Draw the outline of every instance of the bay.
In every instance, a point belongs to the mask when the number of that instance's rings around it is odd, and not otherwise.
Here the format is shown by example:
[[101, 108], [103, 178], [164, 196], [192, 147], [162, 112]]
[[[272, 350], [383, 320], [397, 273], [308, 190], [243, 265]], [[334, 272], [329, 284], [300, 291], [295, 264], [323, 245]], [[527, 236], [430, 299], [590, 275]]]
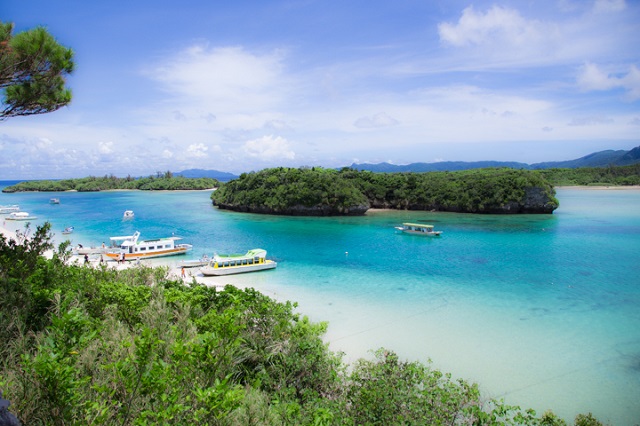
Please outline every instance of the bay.
[[[72, 244], [99, 245], [115, 235], [129, 235], [138, 230], [145, 239], [177, 235], [195, 248], [188, 258], [264, 247], [279, 266], [276, 270], [227, 278], [230, 283], [252, 286], [276, 298], [299, 302], [298, 310], [315, 321], [329, 321], [326, 339], [332, 349], [344, 351], [346, 361], [371, 356], [370, 350], [384, 347], [395, 351], [404, 359], [432, 360], [434, 367], [480, 384], [483, 394], [542, 412], [549, 408], [571, 423], [577, 413], [592, 412], [601, 420], [618, 426], [640, 423], [640, 238], [640, 190], [582, 190], [558, 188], [559, 209], [552, 215], [477, 215], [423, 212], [374, 211], [363, 217], [304, 218], [255, 215], [216, 210], [209, 200], [210, 191], [176, 192], [115, 191], [92, 193], [34, 193], [0, 194], [0, 204], [17, 204], [38, 218], [33, 224], [50, 221], [59, 242], [63, 227], [73, 226]], [[431, 223], [444, 234], [438, 239], [399, 234], [393, 227], [405, 221]], [[123, 211], [135, 210], [135, 220], [122, 221]], [[6, 221], [6, 227], [14, 229], [25, 224]], [[58, 205], [48, 204], [51, 197], [61, 198]]]

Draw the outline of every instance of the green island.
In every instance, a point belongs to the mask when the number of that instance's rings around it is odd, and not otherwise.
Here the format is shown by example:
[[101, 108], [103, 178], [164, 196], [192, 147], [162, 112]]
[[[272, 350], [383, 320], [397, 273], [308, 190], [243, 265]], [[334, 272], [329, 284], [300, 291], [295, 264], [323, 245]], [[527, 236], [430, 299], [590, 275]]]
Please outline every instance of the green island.
[[[68, 241], [53, 249], [49, 223], [17, 234], [16, 240], [0, 236], [0, 367], [0, 388], [24, 425], [106, 424], [133, 425], [170, 424], [228, 425], [372, 425], [408, 424], [443, 425], [567, 425], [550, 410], [541, 414], [482, 396], [477, 384], [455, 378], [426, 364], [401, 360], [393, 351], [380, 348], [371, 360], [361, 359], [347, 366], [339, 353], [332, 353], [322, 339], [327, 323], [314, 323], [294, 312], [296, 303], [275, 301], [255, 290], [227, 286], [222, 290], [169, 277], [167, 269], [139, 266], [124, 270], [68, 264], [71, 253]], [[603, 425], [589, 413], [576, 416], [575, 426]], [[48, 250], [51, 258], [42, 256]]]
[[211, 178], [187, 178], [180, 176], [175, 176], [170, 172], [142, 178], [134, 178], [129, 176], [125, 178], [120, 178], [113, 176], [78, 178], [80, 179], [47, 180], [26, 181], [4, 188], [2, 192], [7, 193], [37, 191], [49, 192], [66, 191], [91, 192], [110, 190], [201, 190], [214, 188], [221, 184], [218, 180]]
[[502, 168], [494, 168], [449, 172], [407, 173], [377, 173], [346, 168], [340, 170], [319, 168], [290, 168], [278, 167], [255, 172], [242, 174], [239, 178], [226, 183], [211, 195], [213, 204], [220, 208], [245, 212], [290, 215], [312, 215], [319, 216], [342, 215], [362, 215], [370, 208], [379, 208], [477, 213], [552, 213], [558, 206], [553, 185], [537, 171]]

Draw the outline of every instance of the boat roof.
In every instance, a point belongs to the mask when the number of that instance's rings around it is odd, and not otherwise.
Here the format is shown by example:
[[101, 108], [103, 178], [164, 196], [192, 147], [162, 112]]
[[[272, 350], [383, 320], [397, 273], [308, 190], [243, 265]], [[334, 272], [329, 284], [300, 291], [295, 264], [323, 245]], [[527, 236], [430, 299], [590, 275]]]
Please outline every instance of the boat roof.
[[434, 225], [427, 224], [411, 223], [403, 223], [403, 226], [417, 227], [422, 228], [434, 228]]
[[257, 257], [266, 257], [266, 250], [257, 248], [256, 249], [252, 249], [243, 254], [215, 254], [214, 257], [215, 260], [232, 259], [250, 258]]

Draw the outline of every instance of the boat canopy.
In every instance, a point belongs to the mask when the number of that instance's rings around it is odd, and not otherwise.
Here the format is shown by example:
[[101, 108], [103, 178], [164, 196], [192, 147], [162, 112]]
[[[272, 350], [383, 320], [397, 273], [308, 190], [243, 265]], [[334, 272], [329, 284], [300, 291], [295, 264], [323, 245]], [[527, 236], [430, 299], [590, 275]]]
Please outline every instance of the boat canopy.
[[433, 229], [434, 227], [434, 225], [425, 224], [411, 223], [403, 223], [403, 226], [408, 227], [422, 228]]

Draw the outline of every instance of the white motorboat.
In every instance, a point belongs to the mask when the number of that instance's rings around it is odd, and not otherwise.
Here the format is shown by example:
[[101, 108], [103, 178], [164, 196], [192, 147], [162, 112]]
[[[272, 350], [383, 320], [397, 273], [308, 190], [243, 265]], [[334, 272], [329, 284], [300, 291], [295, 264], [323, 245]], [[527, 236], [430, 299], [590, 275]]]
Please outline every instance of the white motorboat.
[[6, 205], [4, 206], [0, 206], [0, 214], [9, 214], [14, 212], [18, 212], [21, 210], [20, 209], [19, 205]]
[[405, 233], [414, 235], [433, 236], [440, 236], [443, 231], [435, 231], [433, 225], [422, 224], [414, 223], [403, 223], [402, 225], [395, 228]]
[[24, 221], [37, 219], [37, 217], [33, 216], [26, 212], [13, 212], [9, 214], [9, 216], [5, 219], [9, 220]]
[[133, 219], [134, 217], [135, 216], [133, 211], [131, 210], [126, 210], [123, 215], [123, 219], [125, 220], [129, 219]]
[[219, 276], [259, 271], [276, 268], [277, 262], [266, 259], [267, 250], [259, 249], [252, 249], [243, 254], [239, 254], [215, 255], [208, 265], [200, 269], [203, 275], [208, 276]]
[[73, 233], [74, 229], [73, 225], [68, 227], [64, 228], [64, 231], [63, 229], [62, 234], [67, 235]]
[[188, 268], [201, 267], [205, 266], [209, 263], [211, 259], [208, 255], [204, 255], [199, 259], [189, 260], [185, 260], [178, 262], [178, 267], [183, 268], [181, 267]]
[[110, 251], [105, 255], [114, 260], [130, 260], [146, 259], [183, 254], [192, 249], [192, 245], [188, 244], [176, 244], [175, 241], [180, 240], [180, 237], [170, 237], [158, 239], [146, 240], [139, 240], [140, 232], [136, 231], [133, 235], [129, 236], [110, 237], [111, 242], [120, 242], [118, 249]]

